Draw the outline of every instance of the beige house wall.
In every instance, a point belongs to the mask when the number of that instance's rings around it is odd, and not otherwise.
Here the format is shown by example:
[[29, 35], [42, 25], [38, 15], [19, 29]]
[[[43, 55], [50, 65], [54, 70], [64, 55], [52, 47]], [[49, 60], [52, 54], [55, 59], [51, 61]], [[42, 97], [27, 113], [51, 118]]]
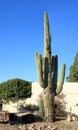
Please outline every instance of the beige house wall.
[[[60, 93], [63, 93], [65, 96], [65, 101], [67, 102], [66, 107], [66, 111], [69, 112], [70, 112], [70, 107], [73, 114], [74, 113], [78, 115], [78, 105], [77, 107], [78, 101], [78, 83], [72, 83], [74, 82], [70, 83], [66, 82], [68, 83], [64, 83], [62, 92]], [[18, 101], [14, 103], [10, 101], [9, 102], [8, 104], [3, 104], [3, 110], [8, 110], [10, 112], [20, 112], [19, 108], [20, 104], [22, 104], [26, 105], [27, 104], [38, 105], [38, 103], [40, 95], [43, 91], [43, 90], [39, 85], [37, 82], [33, 82], [32, 85], [32, 94], [31, 98], [20, 100], [18, 100]]]
[[69, 82], [71, 83], [66, 82], [68, 83], [64, 83], [62, 93], [66, 94], [65, 95], [65, 101], [67, 102], [66, 107], [66, 111], [70, 112], [71, 109], [71, 112], [77, 114], [78, 116], [78, 104], [77, 106], [78, 102], [78, 83]]
[[5, 110], [3, 111], [7, 110], [11, 113], [15, 113], [22, 112], [25, 110], [19, 109], [21, 104], [23, 104], [25, 107], [26, 104], [37, 105], [38, 105], [39, 101], [39, 97], [43, 90], [39, 85], [37, 82], [33, 82], [32, 85], [32, 93], [31, 98], [23, 99], [19, 99], [19, 100], [15, 102], [9, 101], [7, 104], [4, 100], [5, 103], [3, 103], [2, 110]]

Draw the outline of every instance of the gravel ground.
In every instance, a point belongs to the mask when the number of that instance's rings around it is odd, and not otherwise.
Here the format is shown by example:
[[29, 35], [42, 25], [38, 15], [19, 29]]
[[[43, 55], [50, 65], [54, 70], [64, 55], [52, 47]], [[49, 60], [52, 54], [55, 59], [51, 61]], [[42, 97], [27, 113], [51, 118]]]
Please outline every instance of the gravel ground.
[[57, 121], [53, 123], [45, 122], [38, 122], [29, 124], [25, 124], [21, 125], [22, 124], [16, 125], [11, 125], [8, 123], [9, 124], [4, 124], [0, 123], [0, 130], [45, 130], [43, 129], [48, 130], [78, 130], [78, 121], [75, 121], [69, 122], [66, 120], [59, 120], [61, 121]]

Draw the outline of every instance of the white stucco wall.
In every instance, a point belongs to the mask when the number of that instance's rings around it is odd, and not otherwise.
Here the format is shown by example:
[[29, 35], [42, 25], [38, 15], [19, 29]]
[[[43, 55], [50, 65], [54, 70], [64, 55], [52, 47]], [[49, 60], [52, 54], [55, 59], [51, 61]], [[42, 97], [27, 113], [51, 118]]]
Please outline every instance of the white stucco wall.
[[69, 82], [71, 83], [66, 82], [68, 83], [64, 83], [62, 93], [66, 94], [65, 95], [65, 101], [67, 102], [66, 107], [66, 111], [70, 112], [70, 108], [71, 108], [71, 112], [77, 114], [78, 116], [78, 105], [77, 107], [78, 101], [78, 83]]
[[7, 103], [3, 103], [2, 111], [3, 109], [4, 111], [7, 110], [11, 113], [16, 113], [24, 111], [21, 109], [20, 111], [19, 108], [20, 104], [25, 104], [23, 105], [29, 104], [34, 105], [38, 105], [38, 101], [39, 97], [43, 90], [39, 85], [37, 82], [33, 82], [32, 85], [32, 93], [31, 98], [23, 99], [21, 101], [21, 99], [15, 102], [10, 101]]
[[[70, 107], [71, 109], [73, 114], [74, 113], [78, 115], [78, 106], [75, 105], [78, 104], [78, 83], [64, 83], [62, 92], [60, 93], [64, 93], [65, 97], [65, 101], [67, 102], [66, 107], [66, 111], [69, 112], [70, 112]], [[8, 110], [10, 112], [19, 112], [19, 108], [18, 110], [20, 103], [27, 104], [38, 105], [38, 103], [39, 97], [43, 90], [39, 85], [37, 82], [33, 82], [32, 85], [32, 94], [31, 98], [26, 99], [22, 100], [17, 101], [19, 102], [13, 103], [11, 101], [7, 104], [3, 104], [3, 110]]]
[[11, 113], [17, 112], [16, 113], [18, 112], [18, 102], [12, 103], [14, 102], [9, 101], [8, 103], [3, 103], [2, 110], [6, 111], [4, 110], [6, 110], [10, 112]]

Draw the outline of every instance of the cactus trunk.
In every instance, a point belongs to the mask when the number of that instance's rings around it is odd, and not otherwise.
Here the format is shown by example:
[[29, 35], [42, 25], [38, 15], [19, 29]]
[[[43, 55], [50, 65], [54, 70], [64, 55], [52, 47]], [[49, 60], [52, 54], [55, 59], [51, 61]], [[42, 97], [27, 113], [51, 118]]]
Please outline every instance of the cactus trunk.
[[65, 72], [65, 64], [62, 65], [62, 69], [59, 83], [57, 83], [58, 63], [58, 57], [57, 55], [53, 56], [51, 56], [51, 36], [49, 26], [48, 14], [45, 11], [44, 16], [44, 56], [43, 58], [40, 54], [36, 53], [36, 65], [38, 74], [38, 78], [40, 86], [43, 87], [43, 100], [45, 115], [45, 119], [48, 121], [53, 122], [54, 120], [54, 100], [55, 96], [59, 94], [61, 92], [64, 80]]
[[45, 114], [45, 120], [51, 122], [55, 121], [54, 120], [54, 96], [51, 91], [47, 88], [43, 91], [43, 101]]

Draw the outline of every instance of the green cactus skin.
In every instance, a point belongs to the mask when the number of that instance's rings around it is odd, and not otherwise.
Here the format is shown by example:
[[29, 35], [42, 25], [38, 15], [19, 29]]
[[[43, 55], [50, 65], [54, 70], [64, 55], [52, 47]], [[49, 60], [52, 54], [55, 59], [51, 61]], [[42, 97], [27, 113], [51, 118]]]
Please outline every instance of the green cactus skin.
[[43, 58], [40, 54], [36, 53], [36, 64], [38, 75], [38, 80], [40, 85], [43, 89], [43, 101], [44, 105], [45, 117], [46, 120], [52, 122], [54, 121], [54, 100], [55, 96], [59, 94], [62, 90], [62, 87], [64, 82], [65, 72], [65, 64], [62, 65], [61, 73], [59, 82], [57, 84], [58, 70], [58, 57], [57, 55], [53, 56], [51, 56], [51, 35], [49, 27], [49, 23], [48, 16], [47, 12], [44, 12], [44, 56]]

